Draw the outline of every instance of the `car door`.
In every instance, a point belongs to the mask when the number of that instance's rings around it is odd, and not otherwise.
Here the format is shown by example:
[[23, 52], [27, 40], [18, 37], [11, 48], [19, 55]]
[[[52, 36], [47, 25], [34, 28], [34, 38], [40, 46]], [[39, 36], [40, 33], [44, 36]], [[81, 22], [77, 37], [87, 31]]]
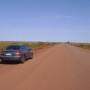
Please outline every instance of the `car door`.
[[31, 54], [31, 49], [29, 47], [25, 46], [24, 47], [27, 58], [31, 58], [29, 57], [33, 54]]
[[31, 48], [28, 47], [28, 53], [30, 59], [33, 55], [33, 52]]
[[21, 50], [25, 56], [27, 59], [28, 57], [28, 50], [26, 46], [21, 46]]

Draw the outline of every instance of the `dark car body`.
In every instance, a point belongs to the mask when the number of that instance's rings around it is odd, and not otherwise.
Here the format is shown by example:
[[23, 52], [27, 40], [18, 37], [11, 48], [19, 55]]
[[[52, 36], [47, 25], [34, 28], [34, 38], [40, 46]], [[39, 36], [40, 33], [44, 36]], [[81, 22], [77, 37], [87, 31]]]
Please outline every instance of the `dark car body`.
[[10, 45], [8, 46], [2, 51], [0, 55], [1, 61], [17, 61], [23, 63], [25, 63], [23, 62], [27, 59], [32, 59], [33, 57], [33, 53], [32, 49], [27, 46], [23, 45]]

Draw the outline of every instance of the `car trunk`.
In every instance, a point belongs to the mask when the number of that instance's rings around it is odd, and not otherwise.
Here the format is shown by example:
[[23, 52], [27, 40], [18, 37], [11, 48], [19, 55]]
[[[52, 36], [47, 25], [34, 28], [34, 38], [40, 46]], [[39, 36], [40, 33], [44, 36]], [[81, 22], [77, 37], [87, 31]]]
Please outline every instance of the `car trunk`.
[[17, 50], [6, 50], [4, 51], [3, 51], [2, 55], [5, 56], [16, 56], [16, 54]]

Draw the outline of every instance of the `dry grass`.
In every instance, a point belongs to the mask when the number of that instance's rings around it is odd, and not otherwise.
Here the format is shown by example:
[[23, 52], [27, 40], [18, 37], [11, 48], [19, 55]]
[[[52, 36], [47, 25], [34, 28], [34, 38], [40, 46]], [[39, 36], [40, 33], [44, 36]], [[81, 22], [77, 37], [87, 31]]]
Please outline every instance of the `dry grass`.
[[85, 45], [81, 44], [83, 45], [79, 45], [77, 46], [85, 49], [89, 49], [90, 51], [90, 45]]
[[72, 45], [82, 48], [90, 50], [90, 43], [73, 43]]
[[43, 47], [50, 45], [54, 45], [56, 43], [43, 42], [19, 42], [7, 41], [1, 41], [0, 44], [0, 50], [1, 50], [7, 46], [12, 44], [16, 45], [20, 44], [18, 45], [26, 45], [32, 48], [36, 48]]

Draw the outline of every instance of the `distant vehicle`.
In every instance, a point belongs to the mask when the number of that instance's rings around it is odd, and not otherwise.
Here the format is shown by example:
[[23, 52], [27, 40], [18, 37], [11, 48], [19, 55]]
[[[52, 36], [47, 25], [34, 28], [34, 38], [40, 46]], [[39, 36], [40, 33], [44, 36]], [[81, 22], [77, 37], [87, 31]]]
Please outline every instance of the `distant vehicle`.
[[32, 59], [33, 57], [33, 53], [32, 49], [24, 45], [10, 45], [8, 46], [1, 52], [0, 57], [2, 62], [5, 61], [17, 61], [21, 63], [25, 63], [23, 62], [27, 59]]

